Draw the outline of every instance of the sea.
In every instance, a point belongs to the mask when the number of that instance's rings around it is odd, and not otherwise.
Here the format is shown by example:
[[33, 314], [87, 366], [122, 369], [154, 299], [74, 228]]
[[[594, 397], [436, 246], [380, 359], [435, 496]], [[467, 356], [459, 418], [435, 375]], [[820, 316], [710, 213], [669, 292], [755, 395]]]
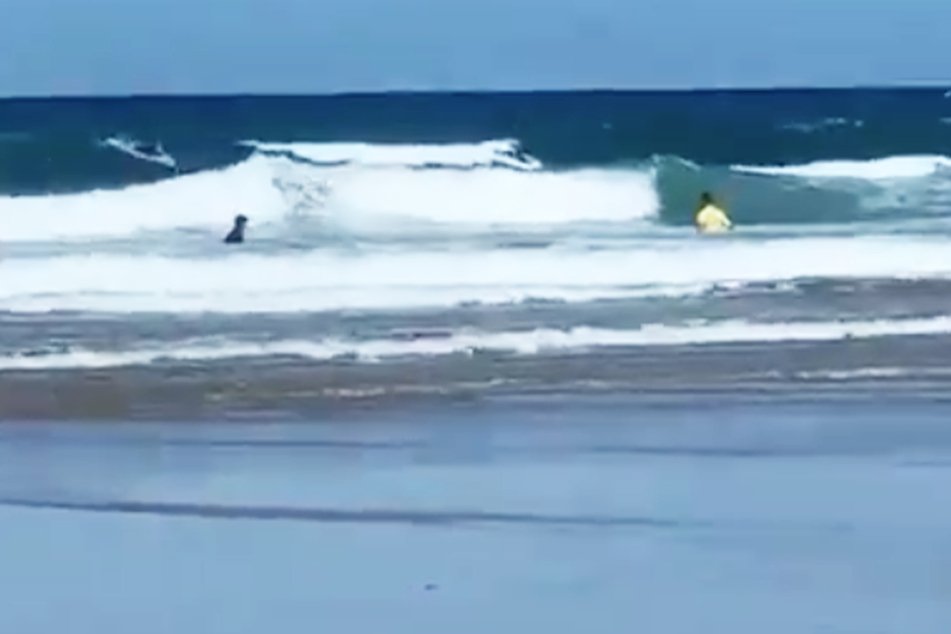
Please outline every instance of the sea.
[[[0, 272], [0, 411], [9, 415], [55, 416], [64, 409], [93, 416], [217, 416], [236, 410], [281, 410], [290, 415], [342, 402], [571, 390], [735, 393], [742, 386], [795, 392], [802, 384], [944, 384], [949, 368], [951, 247], [951, 98], [939, 89], [592, 92], [21, 99], [0, 101]], [[722, 202], [737, 226], [729, 236], [698, 236], [691, 226], [698, 196], [707, 189]], [[221, 242], [237, 213], [250, 218], [245, 245]]]
[[[951, 93], [942, 88], [651, 92], [397, 93], [371, 95], [10, 99], [0, 101], [0, 563], [0, 631], [33, 634], [62, 630], [151, 634], [368, 633], [612, 633], [943, 634], [951, 630], [951, 405]], [[691, 225], [698, 197], [710, 191], [735, 221], [730, 233], [700, 236]], [[249, 218], [244, 244], [222, 242], [238, 213]]]

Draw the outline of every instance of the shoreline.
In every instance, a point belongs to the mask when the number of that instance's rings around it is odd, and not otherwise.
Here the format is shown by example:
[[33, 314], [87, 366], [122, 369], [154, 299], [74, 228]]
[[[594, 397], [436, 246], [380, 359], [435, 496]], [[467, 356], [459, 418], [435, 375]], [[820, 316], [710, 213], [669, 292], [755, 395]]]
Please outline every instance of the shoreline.
[[606, 349], [584, 354], [513, 355], [481, 353], [367, 363], [352, 361], [316, 362], [278, 357], [234, 360], [211, 363], [174, 363], [97, 369], [0, 371], [0, 420], [197, 420], [243, 418], [308, 419], [331, 411], [412, 407], [424, 404], [474, 403], [511, 398], [550, 400], [560, 395], [602, 398], [619, 395], [647, 403], [762, 401], [851, 401], [888, 395], [940, 401], [951, 396], [951, 336], [922, 336], [857, 340]]

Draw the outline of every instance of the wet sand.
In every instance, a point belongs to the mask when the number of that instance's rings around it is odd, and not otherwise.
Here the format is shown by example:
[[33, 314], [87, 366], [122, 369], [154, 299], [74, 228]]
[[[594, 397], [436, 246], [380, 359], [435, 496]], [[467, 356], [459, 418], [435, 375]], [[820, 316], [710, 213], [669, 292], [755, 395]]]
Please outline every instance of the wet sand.
[[658, 634], [852, 632], [883, 634], [943, 634], [951, 629], [951, 522], [948, 471], [951, 460], [951, 406], [879, 398], [849, 403], [644, 405], [634, 398], [562, 398], [545, 403], [513, 401], [476, 408], [436, 407], [410, 412], [337, 413], [316, 423], [204, 423], [188, 425], [142, 422], [79, 426], [71, 422], [0, 424], [0, 631], [32, 634], [63, 630], [152, 634], [294, 634], [323, 629], [358, 634], [515, 633], [537, 631], [559, 634], [649, 631]]

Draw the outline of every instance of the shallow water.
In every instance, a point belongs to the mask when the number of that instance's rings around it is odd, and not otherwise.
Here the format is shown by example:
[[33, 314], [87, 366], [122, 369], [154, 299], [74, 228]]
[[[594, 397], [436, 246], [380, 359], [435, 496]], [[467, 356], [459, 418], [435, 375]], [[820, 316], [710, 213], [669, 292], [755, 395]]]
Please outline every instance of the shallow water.
[[892, 399], [850, 403], [649, 405], [632, 399], [567, 397], [400, 410], [396, 413], [340, 413], [309, 424], [6, 424], [0, 427], [0, 548], [0, 630], [28, 634], [61, 630], [156, 633], [312, 632], [315, 627], [344, 632], [617, 632], [786, 632], [937, 633], [951, 628], [951, 512], [951, 430], [948, 405]]

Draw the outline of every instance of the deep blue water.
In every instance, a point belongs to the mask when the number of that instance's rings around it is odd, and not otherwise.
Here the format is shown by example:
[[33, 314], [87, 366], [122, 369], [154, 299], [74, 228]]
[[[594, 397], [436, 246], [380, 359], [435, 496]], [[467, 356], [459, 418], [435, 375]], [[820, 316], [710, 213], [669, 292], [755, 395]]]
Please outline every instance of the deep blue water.
[[234, 145], [241, 140], [304, 142], [360, 141], [374, 143], [474, 142], [497, 138], [519, 139], [524, 149], [550, 167], [604, 166], [643, 161], [658, 156], [680, 157], [706, 165], [754, 164], [781, 165], [828, 159], [867, 159], [910, 154], [947, 154], [951, 145], [951, 99], [944, 98], [944, 89], [867, 89], [859, 90], [816, 90], [649, 92], [438, 93], [324, 96], [279, 96], [11, 99], [0, 101], [0, 191], [11, 193], [77, 190], [139, 182], [170, 176], [167, 170], [97, 146], [98, 141], [119, 134], [147, 143], [161, 142], [183, 173], [218, 167], [245, 159], [251, 150]]

